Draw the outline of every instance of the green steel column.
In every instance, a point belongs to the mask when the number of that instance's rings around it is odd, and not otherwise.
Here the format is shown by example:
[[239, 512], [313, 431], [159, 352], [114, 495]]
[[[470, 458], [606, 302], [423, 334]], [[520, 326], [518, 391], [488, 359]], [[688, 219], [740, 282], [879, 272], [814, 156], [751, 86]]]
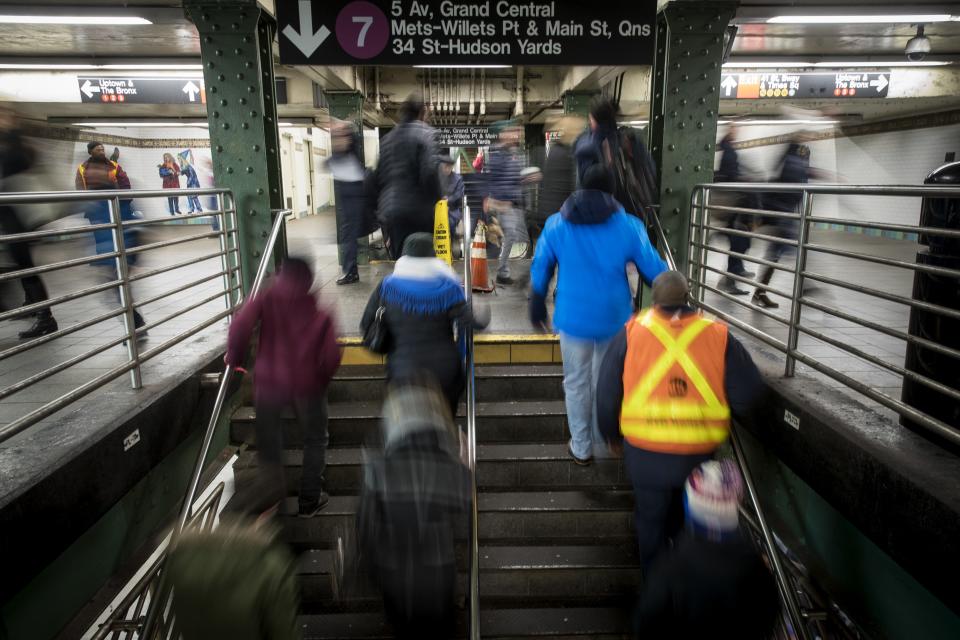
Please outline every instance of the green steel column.
[[[276, 26], [272, 17], [261, 9], [255, 0], [184, 0], [184, 7], [189, 19], [195, 23], [201, 37], [201, 49], [214, 173], [219, 186], [232, 189], [235, 197], [242, 264], [244, 291], [250, 290], [271, 224], [271, 209], [282, 209], [282, 186], [280, 168], [272, 46]], [[283, 255], [285, 238], [278, 242], [278, 255]]]
[[564, 114], [575, 114], [585, 116], [589, 113], [590, 102], [599, 92], [579, 91], [567, 91], [562, 96]]
[[733, 1], [673, 0], [658, 13], [657, 40], [652, 87], [650, 147], [658, 168], [661, 221], [680, 270], [686, 267], [689, 251], [689, 209], [692, 187], [699, 183], [712, 181], [718, 114], [724, 32], [739, 3]]
[[[364, 97], [362, 93], [357, 91], [324, 91], [330, 116], [337, 119], [350, 122], [355, 126], [363, 140], [363, 109]], [[358, 246], [357, 261], [359, 265], [369, 264], [370, 254], [368, 237], [363, 237], [357, 240]], [[338, 243], [338, 262], [342, 267], [342, 249]], [[361, 159], [366, 158], [362, 144], [359, 151]]]

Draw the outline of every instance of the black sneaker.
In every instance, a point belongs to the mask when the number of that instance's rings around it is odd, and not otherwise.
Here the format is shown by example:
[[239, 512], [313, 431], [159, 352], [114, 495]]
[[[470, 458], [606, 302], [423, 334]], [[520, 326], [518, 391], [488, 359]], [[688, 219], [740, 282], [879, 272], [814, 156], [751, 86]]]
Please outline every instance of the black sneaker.
[[356, 273], [352, 273], [344, 275], [336, 280], [336, 285], [347, 285], [359, 282], [359, 275]]
[[316, 516], [327, 504], [329, 500], [329, 495], [325, 492], [321, 492], [320, 496], [317, 500], [309, 501], [300, 501], [298, 516], [300, 518], [310, 518]]
[[38, 317], [32, 326], [28, 329], [19, 333], [19, 338], [23, 340], [37, 338], [58, 331], [58, 324], [52, 316], [46, 316], [44, 317]]
[[507, 276], [503, 276], [497, 275], [496, 279], [496, 283], [503, 285], [513, 285], [515, 281], [511, 277]]
[[731, 278], [723, 277], [718, 284], [718, 289], [729, 294], [738, 296], [750, 293], [747, 290], [739, 288], [736, 281]]
[[746, 270], [738, 272], [729, 272], [735, 275], [745, 278], [750, 279], [754, 278], [756, 274]]
[[779, 304], [769, 299], [769, 297], [764, 293], [756, 292], [751, 299], [752, 304], [760, 307], [774, 309], [779, 307]]

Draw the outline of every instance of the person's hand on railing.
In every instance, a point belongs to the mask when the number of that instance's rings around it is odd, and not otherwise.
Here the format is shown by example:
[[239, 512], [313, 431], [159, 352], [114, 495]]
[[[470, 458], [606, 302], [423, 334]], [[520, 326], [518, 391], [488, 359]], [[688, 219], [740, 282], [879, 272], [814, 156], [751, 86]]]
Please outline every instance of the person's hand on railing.
[[248, 370], [243, 367], [239, 365], [231, 365], [227, 360], [227, 356], [225, 355], [223, 360], [226, 365], [230, 366], [237, 372], [241, 374], [247, 374]]

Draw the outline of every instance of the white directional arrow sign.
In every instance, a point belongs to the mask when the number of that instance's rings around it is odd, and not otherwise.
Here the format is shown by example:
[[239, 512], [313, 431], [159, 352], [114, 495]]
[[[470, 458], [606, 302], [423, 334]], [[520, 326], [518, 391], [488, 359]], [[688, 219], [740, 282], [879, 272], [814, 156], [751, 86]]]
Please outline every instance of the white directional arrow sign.
[[318, 31], [313, 32], [313, 25], [311, 0], [298, 0], [300, 27], [299, 31], [295, 30], [292, 25], [287, 25], [281, 32], [308, 58], [332, 33], [322, 24]]
[[92, 98], [93, 94], [101, 92], [101, 88], [92, 84], [89, 80], [86, 80], [80, 88], [83, 93], [88, 97], [86, 98]]
[[727, 75], [723, 80], [721, 84], [722, 87], [725, 91], [725, 97], [730, 97], [732, 92], [738, 85], [736, 79], [732, 76]]
[[889, 83], [885, 75], [880, 75], [878, 79], [870, 81], [870, 86], [876, 87], [877, 93], [881, 93], [885, 87], [886, 88]]
[[181, 90], [188, 95], [188, 98], [191, 103], [196, 101], [197, 94], [200, 92], [200, 88], [195, 84], [191, 81], [188, 81]]

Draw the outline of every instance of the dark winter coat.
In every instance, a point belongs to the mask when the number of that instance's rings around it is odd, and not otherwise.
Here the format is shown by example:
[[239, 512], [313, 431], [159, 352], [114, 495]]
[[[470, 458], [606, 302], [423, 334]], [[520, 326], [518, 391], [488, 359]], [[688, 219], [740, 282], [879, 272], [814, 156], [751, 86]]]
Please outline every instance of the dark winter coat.
[[553, 214], [559, 212], [564, 202], [576, 189], [576, 169], [572, 150], [570, 146], [556, 141], [550, 149], [543, 167], [543, 177], [537, 214], [531, 217], [531, 221], [542, 224]]
[[700, 640], [704, 638], [723, 640], [759, 640], [770, 638], [779, 609], [776, 583], [752, 544], [738, 533], [723, 541], [710, 541], [687, 532], [672, 549], [663, 553], [654, 563], [644, 581], [636, 617], [636, 637], [645, 640]]
[[341, 354], [336, 341], [335, 321], [330, 311], [320, 308], [311, 292], [312, 278], [309, 272], [285, 266], [278, 275], [274, 284], [244, 304], [231, 323], [228, 338], [226, 363], [235, 366], [242, 365], [254, 329], [259, 324], [259, 341], [254, 380], [257, 401], [283, 403], [323, 392], [340, 364]]
[[388, 224], [396, 219], [409, 224], [423, 223], [432, 229], [435, 203], [443, 196], [440, 178], [438, 154], [434, 130], [422, 121], [412, 121], [398, 126], [381, 140], [379, 163], [376, 173], [376, 187], [378, 194], [378, 209], [380, 218]]

